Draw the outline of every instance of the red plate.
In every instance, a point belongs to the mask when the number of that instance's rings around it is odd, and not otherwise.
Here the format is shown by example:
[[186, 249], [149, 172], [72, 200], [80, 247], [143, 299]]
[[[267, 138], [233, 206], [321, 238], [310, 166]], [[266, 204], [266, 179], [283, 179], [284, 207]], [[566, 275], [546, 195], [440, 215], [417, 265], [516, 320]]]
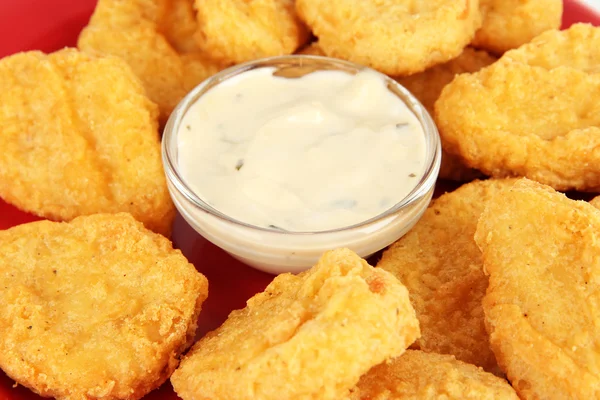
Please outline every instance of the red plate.
[[[74, 46], [78, 33], [87, 22], [94, 8], [96, 0], [0, 0], [0, 57], [20, 51], [37, 49], [49, 52], [65, 46]], [[246, 299], [266, 286], [273, 277], [244, 265], [229, 256], [221, 250], [197, 235], [179, 216], [175, 222], [173, 240], [175, 244], [210, 282], [210, 296], [204, 305], [200, 320], [200, 330], [202, 334], [215, 328], [223, 322], [231, 310], [244, 307]], [[564, 28], [575, 22], [590, 22], [600, 26], [600, 14], [596, 13], [574, 0], [565, 0]], [[0, 200], [0, 230], [5, 228], [40, 219], [22, 212]], [[0, 371], [0, 400], [32, 400], [41, 398], [22, 387], [13, 388], [14, 383]], [[178, 399], [168, 383], [158, 390], [151, 393], [145, 399]]]

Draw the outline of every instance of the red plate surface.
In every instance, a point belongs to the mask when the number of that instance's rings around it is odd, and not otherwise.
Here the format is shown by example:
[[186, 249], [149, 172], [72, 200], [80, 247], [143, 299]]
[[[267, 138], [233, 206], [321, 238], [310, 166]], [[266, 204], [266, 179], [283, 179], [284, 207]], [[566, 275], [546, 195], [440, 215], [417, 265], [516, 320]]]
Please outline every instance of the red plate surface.
[[[74, 46], [78, 33], [87, 22], [97, 0], [0, 0], [0, 57], [20, 51], [37, 49], [49, 52], [65, 46]], [[202, 334], [215, 328], [223, 322], [231, 310], [243, 307], [247, 298], [264, 288], [273, 277], [257, 271], [238, 262], [216, 247], [197, 235], [185, 222], [182, 218], [178, 217], [175, 222], [173, 240], [175, 244], [210, 282], [210, 296], [204, 305], [200, 320], [200, 330]], [[600, 15], [574, 0], [565, 0], [564, 28], [575, 22], [590, 22], [600, 26]], [[20, 224], [37, 220], [38, 218], [22, 212], [0, 200], [0, 229], [5, 229]], [[13, 388], [14, 383], [0, 371], [0, 400], [32, 400], [41, 398], [22, 387]], [[144, 399], [178, 399], [168, 383], [149, 395]]]

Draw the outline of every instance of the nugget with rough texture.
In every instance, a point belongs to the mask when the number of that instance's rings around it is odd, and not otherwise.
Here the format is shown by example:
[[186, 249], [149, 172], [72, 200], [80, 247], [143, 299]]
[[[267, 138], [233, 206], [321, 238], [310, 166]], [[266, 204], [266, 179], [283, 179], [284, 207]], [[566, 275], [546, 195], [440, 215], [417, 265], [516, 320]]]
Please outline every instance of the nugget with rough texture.
[[83, 29], [78, 40], [78, 47], [87, 52], [104, 55], [108, 54], [117, 56], [125, 60], [143, 83], [150, 99], [159, 105], [160, 119], [164, 124], [178, 102], [194, 87], [227, 65], [214, 61], [197, 46], [193, 37], [197, 29], [192, 0], [99, 0], [88, 26]]
[[19, 226], [0, 232], [0, 367], [14, 380], [43, 396], [61, 399], [138, 399], [165, 381], [176, 367], [180, 356], [194, 338], [198, 315], [208, 290], [207, 281], [167, 239], [146, 229], [129, 215], [122, 213], [80, 217], [69, 223], [42, 221]]
[[600, 189], [600, 152], [594, 150], [600, 145], [600, 102], [595, 94], [600, 92], [600, 29], [584, 24], [578, 24], [565, 31], [548, 31], [522, 47], [508, 52], [499, 61], [476, 73], [459, 75], [443, 91], [435, 106], [436, 119], [445, 150], [460, 157], [468, 165], [494, 177], [523, 176], [547, 184], [558, 190], [589, 190]]
[[313, 268], [299, 275], [281, 274], [265, 290], [249, 300], [246, 308], [232, 312], [226, 322], [218, 329], [208, 334], [195, 345], [170, 379], [177, 394], [185, 400], [198, 399], [242, 400], [247, 399], [344, 399], [361, 376], [373, 366], [401, 354], [419, 335], [418, 323], [405, 287], [387, 271], [373, 268], [348, 249], [328, 251]]
[[519, 47], [545, 31], [552, 29], [557, 29], [561, 26], [563, 7], [563, 0], [480, 0], [481, 9], [483, 16], [483, 25], [476, 33], [472, 45], [500, 55], [509, 50]]
[[584, 201], [574, 201], [546, 186], [525, 179], [516, 183], [513, 187], [490, 200], [478, 223], [475, 239], [483, 254], [484, 268], [489, 275], [489, 286], [483, 304], [491, 346], [501, 367], [522, 399], [595, 399], [600, 397], [600, 314], [598, 310], [600, 299], [600, 213]]
[[306, 42], [309, 36], [308, 30], [296, 15], [293, 0], [195, 0], [199, 28], [196, 35], [198, 46], [214, 58], [228, 62], [239, 63], [264, 57], [291, 54]]
[[474, 33], [481, 25], [481, 16], [478, 0], [436, 0], [424, 1], [402, 0], [384, 0], [375, 2], [367, 0], [296, 0], [296, 7], [301, 18], [308, 24], [319, 39], [319, 44], [328, 56], [337, 57], [366, 65], [391, 75], [407, 75], [423, 71], [431, 66], [448, 61], [458, 56], [474, 37]]
[[480, 251], [473, 238], [479, 218], [487, 202], [503, 190], [512, 186], [516, 180], [497, 180], [473, 181], [452, 192], [443, 195], [434, 201], [414, 228], [386, 251], [377, 266], [394, 274], [407, 288], [419, 322], [422, 336], [415, 342], [414, 347], [425, 351], [454, 355], [460, 360], [480, 366], [491, 372], [499, 372], [493, 352], [490, 348], [488, 335], [485, 329], [483, 311], [481, 303], [488, 285], [488, 279], [484, 274]]
[[388, 363], [383, 363], [373, 368], [361, 378], [357, 386], [353, 391], [350, 400], [475, 400], [519, 400], [514, 390], [505, 380], [484, 371], [476, 366], [458, 361], [452, 356], [412, 350], [408, 350], [403, 355], [392, 360]]
[[161, 160], [156, 107], [145, 95], [143, 87], [125, 62], [113, 57], [94, 57], [72, 49], [66, 49], [47, 55], [36, 51], [13, 55], [0, 60], [0, 166], [0, 196], [8, 202], [30, 213], [56, 220], [70, 220], [78, 216], [104, 212], [129, 212], [149, 229], [169, 236], [175, 211], [167, 189]]

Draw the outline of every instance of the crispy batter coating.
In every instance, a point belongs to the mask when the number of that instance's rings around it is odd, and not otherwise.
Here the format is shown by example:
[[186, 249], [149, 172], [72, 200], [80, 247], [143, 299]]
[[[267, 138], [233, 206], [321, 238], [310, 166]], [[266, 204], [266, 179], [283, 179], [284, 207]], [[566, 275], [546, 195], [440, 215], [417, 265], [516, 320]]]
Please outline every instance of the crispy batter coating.
[[99, 0], [88, 26], [84, 28], [79, 37], [78, 48], [94, 54], [115, 55], [125, 60], [141, 80], [151, 100], [158, 104], [160, 111], [160, 120], [164, 124], [178, 102], [194, 87], [227, 65], [220, 62], [213, 61], [210, 56], [200, 51], [192, 36], [198, 29], [193, 9], [193, 0]]
[[337, 57], [366, 65], [391, 75], [407, 75], [423, 71], [431, 66], [448, 61], [458, 56], [473, 38], [475, 32], [481, 25], [481, 14], [479, 8], [479, 0], [432, 0], [426, 1], [404, 0], [383, 0], [379, 1], [363, 0], [296, 0], [296, 7], [301, 18], [308, 24], [319, 39], [319, 44], [328, 56]]
[[199, 312], [208, 292], [207, 281], [166, 238], [147, 230], [127, 213], [78, 217], [70, 223], [42, 221], [19, 226], [0, 232], [0, 367], [13, 379], [41, 395], [61, 399], [138, 399], [165, 381], [176, 367], [181, 353], [190, 345], [194, 337]]
[[196, 37], [198, 45], [215, 59], [223, 60], [227, 62], [240, 63], [264, 57], [291, 54], [306, 42], [309, 36], [308, 30], [296, 15], [293, 0], [195, 0], [199, 28]]
[[[495, 62], [496, 58], [484, 51], [480, 51], [467, 47], [458, 57], [443, 64], [434, 66], [421, 73], [416, 74], [406, 77], [402, 77], [396, 78], [398, 82], [409, 90], [425, 107], [432, 116], [434, 115], [434, 105], [444, 87], [452, 81], [456, 75], [464, 73], [473, 73]], [[441, 179], [445, 179], [459, 181], [469, 181], [481, 176], [481, 173], [464, 165], [459, 158], [442, 150], [442, 159], [439, 176]]]
[[507, 381], [484, 371], [476, 366], [459, 361], [450, 355], [444, 355], [413, 350], [407, 350], [403, 355], [373, 368], [361, 378], [357, 386], [353, 391], [350, 400], [506, 400], [518, 400], [516, 393]]
[[544, 32], [551, 29], [558, 29], [561, 25], [563, 6], [563, 0], [479, 0], [483, 17], [483, 25], [476, 33], [472, 45], [479, 48], [485, 49], [496, 54], [501, 54], [509, 50], [517, 48], [530, 41], [535, 37]]
[[494, 373], [499, 372], [494, 355], [489, 345], [481, 303], [488, 285], [488, 280], [483, 271], [480, 251], [473, 239], [479, 217], [487, 201], [515, 183], [515, 179], [499, 180], [473, 181], [450, 193], [444, 194], [433, 202], [413, 229], [385, 251], [377, 266], [391, 272], [407, 287], [420, 324], [422, 336], [415, 342], [414, 347], [429, 352], [455, 355], [460, 360], [474, 364]]
[[373, 268], [348, 249], [338, 249], [325, 254], [313, 268], [297, 276], [290, 274], [278, 275], [266, 289], [249, 300], [246, 308], [232, 312], [223, 325], [200, 340], [185, 358], [171, 379], [174, 389], [183, 400], [200, 399], [240, 400], [249, 399], [340, 399], [345, 397], [361, 376], [373, 366], [389, 358], [400, 355], [419, 335], [418, 323], [406, 290], [392, 275], [383, 270]]
[[598, 197], [594, 197], [590, 202], [590, 204], [599, 209], [600, 209], [600, 196], [596, 196]]
[[586, 202], [574, 201], [544, 185], [523, 179], [508, 190], [490, 200], [478, 224], [475, 239], [483, 253], [484, 267], [489, 275], [489, 286], [483, 304], [491, 344], [498, 361], [522, 399], [595, 399], [600, 397], [600, 315], [598, 308], [600, 301], [600, 213]]
[[165, 235], [169, 235], [175, 211], [168, 193], [161, 160], [156, 106], [145, 97], [143, 87], [125, 62], [113, 57], [93, 57], [70, 48], [48, 55], [38, 52], [21, 53], [0, 60], [0, 166], [0, 197], [28, 212], [54, 220], [70, 220], [78, 216], [104, 212], [129, 212], [149, 228]]
[[600, 65], [600, 29], [586, 24], [578, 24], [565, 31], [548, 31], [521, 48], [507, 52], [499, 61], [476, 73], [460, 75], [445, 87], [435, 106], [436, 118], [444, 146], [448, 152], [461, 156], [466, 164], [494, 177], [523, 176], [547, 184], [558, 190], [592, 190], [600, 188], [600, 152], [594, 150], [600, 145], [600, 102], [595, 99], [600, 91], [600, 74], [596, 73]]

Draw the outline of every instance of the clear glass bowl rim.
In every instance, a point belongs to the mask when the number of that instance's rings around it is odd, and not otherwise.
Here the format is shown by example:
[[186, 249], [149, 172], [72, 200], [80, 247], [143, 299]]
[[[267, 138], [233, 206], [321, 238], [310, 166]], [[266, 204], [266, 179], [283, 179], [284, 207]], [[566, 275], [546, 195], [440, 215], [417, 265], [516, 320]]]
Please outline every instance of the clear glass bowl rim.
[[[364, 66], [347, 61], [328, 57], [309, 55], [289, 55], [264, 58], [236, 65], [221, 71], [205, 80], [193, 89], [180, 101], [171, 114], [164, 128], [162, 140], [162, 157], [166, 178], [179, 193], [196, 207], [221, 220], [251, 229], [277, 234], [294, 235], [312, 235], [342, 232], [365, 227], [382, 220], [413, 204], [426, 195], [435, 184], [439, 171], [441, 160], [441, 142], [437, 128], [430, 115], [421, 103], [416, 99], [414, 95], [396, 81], [384, 74]], [[357, 73], [361, 70], [370, 70], [382, 76], [389, 87], [394, 88], [392, 92], [402, 100], [416, 116], [421, 124], [425, 134], [426, 144], [426, 170], [417, 184], [409, 194], [386, 211], [360, 223], [336, 229], [308, 232], [282, 230], [256, 226], [230, 217], [207, 204], [193, 191], [185, 181], [178, 170], [174, 154], [177, 144], [177, 133], [182, 120], [189, 107], [200, 97], [211, 88], [228, 79], [250, 70], [267, 67], [297, 66], [302, 67], [307, 61], [320, 64], [331, 69]]]

